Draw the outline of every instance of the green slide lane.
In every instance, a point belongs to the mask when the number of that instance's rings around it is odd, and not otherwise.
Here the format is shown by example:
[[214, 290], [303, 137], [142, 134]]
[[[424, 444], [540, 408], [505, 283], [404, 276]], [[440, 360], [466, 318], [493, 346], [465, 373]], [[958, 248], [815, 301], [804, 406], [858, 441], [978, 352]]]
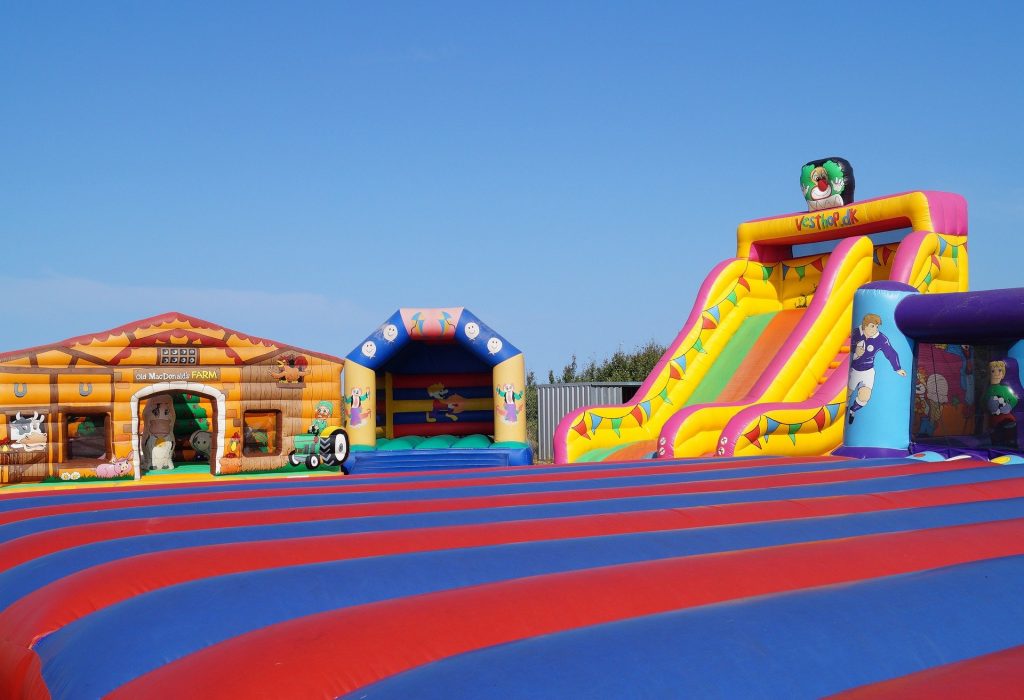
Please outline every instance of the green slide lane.
[[771, 312], [751, 316], [745, 319], [721, 352], [703, 379], [683, 406], [711, 403], [715, 402], [769, 324], [779, 312]]

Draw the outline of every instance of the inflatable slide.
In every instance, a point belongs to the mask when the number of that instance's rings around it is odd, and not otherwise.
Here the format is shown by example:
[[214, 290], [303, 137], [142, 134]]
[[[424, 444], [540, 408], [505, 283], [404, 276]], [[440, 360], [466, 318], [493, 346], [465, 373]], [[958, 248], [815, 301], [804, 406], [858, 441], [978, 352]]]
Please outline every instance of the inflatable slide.
[[827, 453], [841, 444], [846, 407], [849, 336], [854, 291], [860, 286], [877, 280], [895, 280], [922, 292], [964, 292], [967, 287], [967, 203], [960, 195], [930, 191], [914, 191], [850, 204], [746, 222], [738, 227], [736, 256], [717, 265], [702, 283], [688, 320], [631, 402], [623, 405], [583, 407], [565, 416], [555, 431], [555, 462], [617, 461], [650, 457], [740, 456], [769, 453], [811, 455]]

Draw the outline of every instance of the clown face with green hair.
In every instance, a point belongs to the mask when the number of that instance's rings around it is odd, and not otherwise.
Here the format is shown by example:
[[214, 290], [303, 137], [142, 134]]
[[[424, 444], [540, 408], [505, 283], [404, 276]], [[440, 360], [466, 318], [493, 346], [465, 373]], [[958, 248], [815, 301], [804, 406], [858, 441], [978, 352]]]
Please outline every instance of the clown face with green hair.
[[826, 209], [844, 205], [844, 200], [842, 194], [846, 187], [846, 179], [844, 171], [840, 164], [832, 160], [827, 160], [820, 165], [809, 163], [803, 166], [800, 179], [802, 191], [810, 211]]

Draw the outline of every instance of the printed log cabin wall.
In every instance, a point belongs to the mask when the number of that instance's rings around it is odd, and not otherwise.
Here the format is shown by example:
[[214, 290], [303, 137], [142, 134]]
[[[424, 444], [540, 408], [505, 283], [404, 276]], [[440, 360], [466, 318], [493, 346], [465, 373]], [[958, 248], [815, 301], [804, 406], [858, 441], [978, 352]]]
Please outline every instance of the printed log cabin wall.
[[[290, 452], [308, 443], [309, 432], [340, 421], [340, 375], [344, 362], [336, 357], [244, 334], [174, 311], [97, 334], [68, 339], [55, 344], [0, 354], [0, 483], [58, 478], [71, 474], [87, 478], [138, 477], [148, 469], [183, 462], [208, 462], [213, 474], [274, 470], [286, 466]], [[162, 418], [152, 416], [147, 430], [147, 409], [158, 404], [166, 409], [163, 418], [174, 422], [161, 436], [155, 428]]]

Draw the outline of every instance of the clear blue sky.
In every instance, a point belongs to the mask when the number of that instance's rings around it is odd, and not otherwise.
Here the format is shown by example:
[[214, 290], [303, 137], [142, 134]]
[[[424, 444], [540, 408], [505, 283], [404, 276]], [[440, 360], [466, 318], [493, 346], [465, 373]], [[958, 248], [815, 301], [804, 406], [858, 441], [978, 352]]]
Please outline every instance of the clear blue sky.
[[0, 13], [0, 276], [6, 304], [0, 350], [16, 350], [175, 309], [254, 334], [343, 356], [399, 306], [466, 306], [522, 349], [540, 379], [576, 354], [583, 360], [675, 337], [710, 267], [735, 253], [735, 227], [743, 220], [803, 209], [798, 168], [809, 159], [839, 154], [854, 163], [859, 199], [913, 189], [961, 192], [970, 201], [972, 289], [1022, 286], [1024, 65], [1018, 37], [1024, 18], [1020, 3], [913, 3], [757, 4], [657, 2], [208, 3], [175, 2], [6, 3]]

